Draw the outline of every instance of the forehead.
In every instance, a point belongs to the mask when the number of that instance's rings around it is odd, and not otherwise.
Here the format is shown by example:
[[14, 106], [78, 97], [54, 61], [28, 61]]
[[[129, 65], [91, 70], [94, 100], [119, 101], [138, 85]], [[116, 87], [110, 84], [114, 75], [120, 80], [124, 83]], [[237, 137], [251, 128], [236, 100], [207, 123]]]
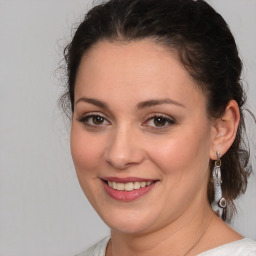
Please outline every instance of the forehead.
[[165, 47], [150, 40], [142, 40], [130, 42], [115, 42], [101, 41], [95, 44], [83, 57], [80, 64], [77, 76], [75, 88], [75, 97], [86, 94], [82, 96], [113, 97], [115, 96], [120, 99], [123, 94], [127, 98], [132, 97], [136, 94], [140, 98], [152, 98], [152, 95], [156, 95], [159, 97], [166, 97], [166, 95], [179, 99], [183, 99], [183, 101], [192, 100], [197, 101], [199, 97], [203, 96], [201, 91], [184, 67], [179, 61], [175, 53]]

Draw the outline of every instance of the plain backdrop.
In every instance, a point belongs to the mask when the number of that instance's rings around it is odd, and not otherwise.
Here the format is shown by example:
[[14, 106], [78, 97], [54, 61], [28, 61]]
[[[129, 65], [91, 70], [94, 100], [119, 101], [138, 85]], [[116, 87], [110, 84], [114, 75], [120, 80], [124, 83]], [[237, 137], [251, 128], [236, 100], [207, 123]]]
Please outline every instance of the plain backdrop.
[[[74, 24], [80, 21], [88, 8], [92, 6], [91, 1], [81, 0], [16, 0], [0, 0], [0, 163], [0, 256], [73, 256], [109, 233], [108, 229], [99, 218], [87, 201], [78, 184], [70, 154], [69, 143], [70, 124], [63, 117], [57, 106], [57, 100], [63, 89], [61, 85], [64, 85], [63, 69], [58, 68], [61, 64], [63, 47], [69, 42]], [[238, 44], [241, 56], [245, 66], [244, 73], [245, 84], [248, 89], [248, 102], [252, 111], [256, 114], [256, 27], [256, 0], [208, 0], [223, 15], [229, 24], [234, 34]], [[245, 236], [256, 239], [256, 179], [254, 173], [251, 177], [246, 194], [238, 200], [238, 215], [234, 219], [233, 227]], [[249, 122], [251, 138], [256, 139], [255, 124]], [[252, 155], [255, 160], [255, 149], [252, 149]]]

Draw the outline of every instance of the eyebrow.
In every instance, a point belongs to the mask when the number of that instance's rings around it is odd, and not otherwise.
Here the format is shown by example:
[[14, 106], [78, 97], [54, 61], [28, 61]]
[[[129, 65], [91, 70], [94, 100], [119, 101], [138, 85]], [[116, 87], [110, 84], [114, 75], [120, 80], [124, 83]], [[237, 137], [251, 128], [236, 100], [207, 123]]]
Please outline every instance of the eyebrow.
[[178, 102], [168, 98], [164, 98], [166, 99], [153, 99], [141, 102], [136, 106], [138, 107], [136, 108], [141, 109], [154, 106], [158, 105], [167, 104], [171, 104], [181, 107], [185, 108], [186, 107], [182, 104]]
[[97, 106], [101, 108], [108, 108], [108, 105], [104, 102], [96, 99], [90, 98], [81, 97], [83, 98], [79, 98], [76, 102], [75, 104], [78, 104], [80, 102], [86, 102]]
[[[167, 104], [172, 104], [181, 107], [185, 107], [184, 105], [178, 102], [168, 98], [164, 98], [166, 99], [152, 99], [141, 102], [137, 104], [137, 109], [139, 110], [150, 107], [158, 105]], [[104, 108], [109, 109], [109, 108], [108, 104], [102, 101], [92, 98], [87, 98], [84, 97], [80, 98], [74, 103], [77, 104], [80, 102], [84, 102], [92, 104], [101, 108]]]

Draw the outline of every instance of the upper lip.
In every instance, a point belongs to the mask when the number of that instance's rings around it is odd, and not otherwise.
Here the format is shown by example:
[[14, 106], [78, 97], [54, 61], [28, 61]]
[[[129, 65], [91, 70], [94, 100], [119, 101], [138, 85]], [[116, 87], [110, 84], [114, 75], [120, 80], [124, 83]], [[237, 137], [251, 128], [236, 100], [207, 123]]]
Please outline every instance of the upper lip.
[[152, 182], [157, 181], [156, 179], [152, 179], [136, 177], [126, 177], [122, 178], [118, 177], [103, 177], [100, 179], [107, 181], [120, 183], [137, 182]]

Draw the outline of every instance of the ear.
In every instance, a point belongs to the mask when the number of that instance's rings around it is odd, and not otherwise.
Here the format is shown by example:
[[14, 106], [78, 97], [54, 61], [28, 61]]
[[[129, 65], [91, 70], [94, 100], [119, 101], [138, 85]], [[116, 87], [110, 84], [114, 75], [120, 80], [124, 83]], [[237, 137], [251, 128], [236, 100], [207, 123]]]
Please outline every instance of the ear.
[[222, 156], [226, 153], [233, 143], [235, 139], [240, 119], [240, 114], [239, 107], [236, 101], [235, 100], [231, 100], [228, 104], [226, 108], [225, 112], [222, 117], [219, 118], [214, 120], [212, 126], [212, 140], [210, 152], [210, 159], [215, 160], [217, 159], [217, 154], [215, 153], [219, 152], [221, 157]]

